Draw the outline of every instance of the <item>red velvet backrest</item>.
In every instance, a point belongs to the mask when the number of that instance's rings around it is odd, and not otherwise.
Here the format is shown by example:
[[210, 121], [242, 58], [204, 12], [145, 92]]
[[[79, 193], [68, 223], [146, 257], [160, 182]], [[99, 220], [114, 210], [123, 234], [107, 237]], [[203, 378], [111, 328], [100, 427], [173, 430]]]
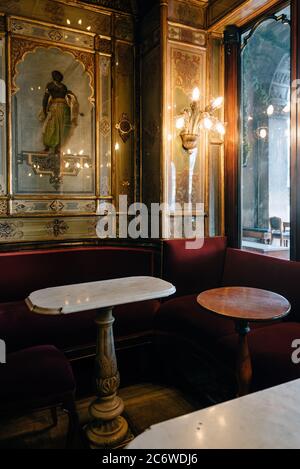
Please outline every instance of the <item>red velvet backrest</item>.
[[82, 247], [80, 248], [73, 248], [6, 253], [0, 253], [0, 302], [19, 300], [26, 298], [32, 291], [43, 288], [62, 285], [129, 276], [142, 275], [154, 275], [154, 261], [155, 251], [149, 248], [105, 247]]
[[300, 321], [300, 263], [280, 259], [236, 249], [228, 248], [226, 253], [224, 273], [222, 282], [223, 286], [244, 286], [264, 289], [281, 294], [289, 300], [292, 306], [292, 310], [287, 319]]
[[186, 240], [182, 239], [178, 240], [166, 240], [163, 244], [163, 278], [173, 283], [176, 287], [176, 296], [198, 293], [207, 289], [219, 287], [222, 277], [226, 247], [226, 238], [222, 237], [213, 237], [211, 238], [205, 238], [203, 247], [198, 249], [186, 249]]

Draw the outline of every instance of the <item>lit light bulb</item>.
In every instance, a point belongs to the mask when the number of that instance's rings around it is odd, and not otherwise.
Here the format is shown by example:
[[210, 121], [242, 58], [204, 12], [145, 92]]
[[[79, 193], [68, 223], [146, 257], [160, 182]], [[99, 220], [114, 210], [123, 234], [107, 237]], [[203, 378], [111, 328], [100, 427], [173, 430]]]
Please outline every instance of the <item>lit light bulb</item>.
[[248, 121], [252, 121], [253, 119], [253, 117], [252, 116], [248, 116]]
[[117, 152], [120, 148], [120, 146], [118, 142], [115, 144], [115, 149]]
[[79, 25], [83, 24], [82, 23], [82, 19], [79, 19], [78, 22]]
[[205, 129], [210, 130], [212, 128], [213, 124], [212, 120], [208, 117], [206, 117], [205, 119], [204, 117], [203, 124]]
[[215, 127], [217, 132], [221, 135], [224, 135], [225, 133], [225, 126], [222, 124], [224, 123], [218, 122]]
[[274, 111], [274, 107], [273, 105], [269, 105], [267, 109], [267, 113], [269, 117], [270, 116], [273, 115]]
[[221, 107], [223, 103], [224, 98], [221, 96], [220, 96], [215, 99], [214, 99], [212, 103], [212, 107], [213, 109], [217, 109]]
[[76, 166], [79, 170], [81, 167], [80, 163], [78, 162], [77, 161]]
[[71, 149], [68, 149], [67, 152], [69, 154], [71, 154]]
[[192, 94], [192, 100], [194, 101], [198, 101], [200, 98], [200, 91], [198, 87], [195, 87]]
[[69, 26], [71, 23], [71, 22], [68, 18], [66, 21]]
[[288, 102], [286, 106], [283, 108], [283, 112], [288, 113], [290, 112], [290, 103]]
[[265, 139], [267, 136], [267, 130], [264, 128], [263, 128], [259, 130], [259, 136], [261, 139]]
[[91, 30], [91, 26], [89, 26], [86, 28], [89, 32]]
[[182, 129], [184, 127], [185, 121], [183, 117], [179, 117], [178, 119], [177, 117], [176, 124], [176, 128], [178, 129]]
[[84, 163], [84, 168], [89, 169], [89, 164], [88, 163]]
[[79, 151], [79, 155], [83, 155], [84, 151], [83, 149]]
[[65, 163], [65, 168], [68, 168], [70, 165], [70, 163], [68, 162]]

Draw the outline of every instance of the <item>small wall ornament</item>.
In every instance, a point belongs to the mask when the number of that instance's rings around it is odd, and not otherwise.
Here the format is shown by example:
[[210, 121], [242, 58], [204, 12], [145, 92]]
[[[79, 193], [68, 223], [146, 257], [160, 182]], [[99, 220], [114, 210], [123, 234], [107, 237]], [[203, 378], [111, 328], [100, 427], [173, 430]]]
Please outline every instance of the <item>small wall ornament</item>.
[[132, 125], [128, 116], [126, 113], [122, 113], [122, 115], [115, 127], [118, 131], [120, 136], [124, 143], [127, 141], [130, 135], [134, 130], [135, 129], [134, 125]]

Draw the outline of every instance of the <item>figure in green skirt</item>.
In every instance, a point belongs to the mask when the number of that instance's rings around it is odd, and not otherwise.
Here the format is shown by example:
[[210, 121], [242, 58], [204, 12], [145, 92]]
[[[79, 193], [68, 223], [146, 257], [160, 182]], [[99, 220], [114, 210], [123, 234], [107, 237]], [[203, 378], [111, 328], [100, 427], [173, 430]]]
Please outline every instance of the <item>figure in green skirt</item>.
[[45, 150], [55, 154], [59, 153], [68, 142], [75, 128], [78, 124], [79, 105], [76, 96], [69, 90], [63, 82], [63, 76], [61, 72], [57, 71], [52, 71], [52, 81], [48, 83], [46, 89], [43, 100], [43, 108], [40, 115], [40, 119], [43, 123], [43, 142]]

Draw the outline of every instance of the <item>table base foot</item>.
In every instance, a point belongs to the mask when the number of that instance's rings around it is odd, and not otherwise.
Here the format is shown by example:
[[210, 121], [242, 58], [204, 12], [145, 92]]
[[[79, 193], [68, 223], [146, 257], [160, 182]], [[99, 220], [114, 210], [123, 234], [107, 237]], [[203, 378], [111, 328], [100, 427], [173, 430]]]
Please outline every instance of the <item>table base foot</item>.
[[93, 421], [86, 426], [85, 431], [91, 449], [96, 449], [113, 448], [121, 443], [125, 440], [128, 433], [128, 424], [126, 420], [121, 416], [107, 422], [103, 421]]

